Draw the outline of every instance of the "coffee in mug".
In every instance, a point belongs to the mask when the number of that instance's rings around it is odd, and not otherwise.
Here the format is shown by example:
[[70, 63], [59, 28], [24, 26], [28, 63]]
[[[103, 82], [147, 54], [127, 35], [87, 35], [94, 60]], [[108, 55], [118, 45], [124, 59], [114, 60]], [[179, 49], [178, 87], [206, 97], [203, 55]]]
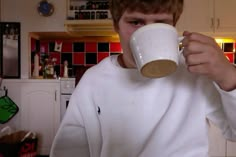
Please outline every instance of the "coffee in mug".
[[179, 50], [179, 45], [183, 38], [184, 37], [179, 37], [176, 28], [171, 25], [162, 23], [155, 23], [153, 24], [149, 24], [140, 28], [134, 32], [131, 36], [130, 41], [130, 47], [136, 63], [138, 69], [142, 75], [151, 78], [157, 78], [166, 76], [176, 71], [177, 67], [179, 63], [179, 57], [181, 53]]

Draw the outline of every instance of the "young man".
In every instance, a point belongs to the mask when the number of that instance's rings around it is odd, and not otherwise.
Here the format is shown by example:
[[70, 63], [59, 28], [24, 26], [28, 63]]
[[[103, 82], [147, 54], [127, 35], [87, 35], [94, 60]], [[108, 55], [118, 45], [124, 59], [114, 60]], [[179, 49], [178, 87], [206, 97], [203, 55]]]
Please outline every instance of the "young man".
[[71, 98], [69, 106], [52, 146], [51, 157], [73, 157], [77, 156], [84, 157], [208, 157], [208, 119], [215, 124], [222, 130], [222, 134], [228, 139], [236, 141], [236, 68], [227, 61], [214, 39], [198, 33], [184, 32], [185, 39], [183, 40], [184, 50], [180, 65], [175, 73], [163, 78], [153, 79], [143, 77], [138, 71], [129, 46], [129, 40], [132, 33], [139, 28], [148, 24], [160, 22], [175, 25], [182, 11], [184, 0], [111, 0], [110, 5], [112, 15], [115, 29], [119, 35], [123, 51], [122, 55], [109, 57], [87, 71], [76, 88]]

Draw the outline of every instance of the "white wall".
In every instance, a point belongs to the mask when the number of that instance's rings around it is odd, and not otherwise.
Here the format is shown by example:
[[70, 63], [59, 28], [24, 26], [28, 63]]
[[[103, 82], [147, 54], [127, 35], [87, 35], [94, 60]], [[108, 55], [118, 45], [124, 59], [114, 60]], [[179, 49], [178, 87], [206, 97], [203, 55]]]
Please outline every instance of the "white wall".
[[30, 47], [29, 32], [64, 32], [64, 22], [66, 18], [66, 0], [48, 0], [48, 2], [51, 2], [54, 6], [54, 10], [55, 8], [53, 15], [49, 17], [43, 17], [38, 14], [37, 9], [38, 3], [42, 0], [1, 0], [1, 6], [0, 10], [1, 14], [1, 21], [13, 22], [21, 22], [21, 78], [29, 78], [29, 71], [30, 51]]

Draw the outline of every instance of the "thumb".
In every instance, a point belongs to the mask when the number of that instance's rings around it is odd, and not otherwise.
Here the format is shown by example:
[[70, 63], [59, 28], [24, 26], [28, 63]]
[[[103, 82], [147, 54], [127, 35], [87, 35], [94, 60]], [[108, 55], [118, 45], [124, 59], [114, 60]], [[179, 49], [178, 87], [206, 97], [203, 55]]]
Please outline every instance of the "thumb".
[[183, 34], [183, 36], [187, 36], [191, 34], [192, 33], [188, 31], [184, 31]]

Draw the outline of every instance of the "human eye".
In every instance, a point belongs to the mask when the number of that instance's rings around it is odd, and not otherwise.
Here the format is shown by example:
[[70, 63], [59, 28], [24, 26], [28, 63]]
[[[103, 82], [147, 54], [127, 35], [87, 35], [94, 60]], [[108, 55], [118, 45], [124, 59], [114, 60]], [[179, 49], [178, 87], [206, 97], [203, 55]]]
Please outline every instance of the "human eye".
[[134, 26], [140, 26], [145, 25], [143, 24], [145, 23], [140, 20], [131, 20], [127, 22]]

